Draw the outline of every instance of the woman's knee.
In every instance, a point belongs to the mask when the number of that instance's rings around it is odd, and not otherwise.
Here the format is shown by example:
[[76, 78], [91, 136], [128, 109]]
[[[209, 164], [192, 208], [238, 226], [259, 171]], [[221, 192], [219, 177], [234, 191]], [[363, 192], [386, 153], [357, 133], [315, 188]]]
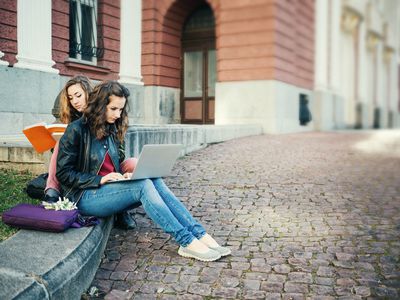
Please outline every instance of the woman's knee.
[[163, 202], [161, 197], [159, 193], [153, 183], [151, 179], [146, 179], [141, 182], [142, 186], [141, 193], [141, 200], [142, 204], [145, 202], [153, 203], [154, 204]]
[[141, 188], [142, 191], [147, 191], [147, 192], [155, 190], [155, 187], [153, 183], [150, 179], [142, 179], [144, 180], [140, 180]]

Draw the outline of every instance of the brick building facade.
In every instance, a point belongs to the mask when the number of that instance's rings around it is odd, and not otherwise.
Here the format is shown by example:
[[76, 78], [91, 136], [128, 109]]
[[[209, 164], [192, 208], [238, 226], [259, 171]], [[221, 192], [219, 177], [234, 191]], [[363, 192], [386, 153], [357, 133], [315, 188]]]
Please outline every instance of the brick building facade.
[[[66, 80], [76, 74], [84, 74], [95, 81], [110, 79], [119, 80], [132, 91], [130, 123], [166, 123], [227, 124], [258, 123], [263, 125], [264, 131], [273, 133], [342, 128], [394, 127], [400, 124], [398, 86], [399, 29], [400, 4], [395, 1], [370, 0], [361, 2], [354, 0], [329, 1], [321, 0], [189, 0], [40, 0], [36, 1], [4, 0], [0, 2], [0, 102], [0, 117], [14, 125], [3, 129], [0, 134], [19, 133], [24, 126], [40, 121], [52, 121], [51, 110], [54, 99]], [[86, 61], [82, 50], [85, 34], [89, 36], [93, 57]], [[87, 27], [85, 32], [75, 33], [74, 26]], [[309, 112], [313, 120], [300, 119]]]

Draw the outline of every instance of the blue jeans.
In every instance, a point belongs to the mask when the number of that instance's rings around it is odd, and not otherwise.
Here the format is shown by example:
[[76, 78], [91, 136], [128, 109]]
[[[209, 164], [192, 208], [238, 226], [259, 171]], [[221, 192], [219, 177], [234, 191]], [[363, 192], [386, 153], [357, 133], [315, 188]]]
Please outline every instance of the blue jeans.
[[161, 178], [155, 179], [148, 179], [105, 184], [95, 189], [86, 189], [77, 205], [82, 214], [100, 217], [106, 217], [126, 210], [138, 203], [141, 202], [145, 211], [149, 217], [167, 233], [171, 234], [181, 246], [186, 246], [192, 242], [194, 238], [200, 239], [206, 232], [202, 225], [194, 219], [187, 209], [165, 184]]

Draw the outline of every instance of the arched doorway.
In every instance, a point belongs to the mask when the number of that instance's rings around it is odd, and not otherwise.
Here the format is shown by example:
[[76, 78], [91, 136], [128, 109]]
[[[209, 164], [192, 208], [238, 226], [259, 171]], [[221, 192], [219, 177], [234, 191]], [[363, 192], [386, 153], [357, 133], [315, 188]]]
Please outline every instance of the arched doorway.
[[205, 4], [196, 9], [186, 20], [183, 27], [182, 36], [182, 55], [181, 110], [181, 122], [193, 124], [214, 124], [215, 93], [216, 73], [215, 26], [215, 21], [213, 13], [209, 6]]

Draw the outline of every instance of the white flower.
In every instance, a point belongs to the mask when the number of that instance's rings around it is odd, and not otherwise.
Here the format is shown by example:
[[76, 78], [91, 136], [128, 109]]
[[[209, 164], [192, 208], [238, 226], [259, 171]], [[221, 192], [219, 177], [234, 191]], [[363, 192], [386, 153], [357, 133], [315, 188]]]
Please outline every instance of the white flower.
[[43, 201], [42, 204], [43, 205], [45, 209], [64, 210], [72, 210], [77, 209], [76, 205], [67, 198], [65, 197], [64, 196], [62, 200], [60, 196], [58, 201], [54, 203], [48, 202]]

